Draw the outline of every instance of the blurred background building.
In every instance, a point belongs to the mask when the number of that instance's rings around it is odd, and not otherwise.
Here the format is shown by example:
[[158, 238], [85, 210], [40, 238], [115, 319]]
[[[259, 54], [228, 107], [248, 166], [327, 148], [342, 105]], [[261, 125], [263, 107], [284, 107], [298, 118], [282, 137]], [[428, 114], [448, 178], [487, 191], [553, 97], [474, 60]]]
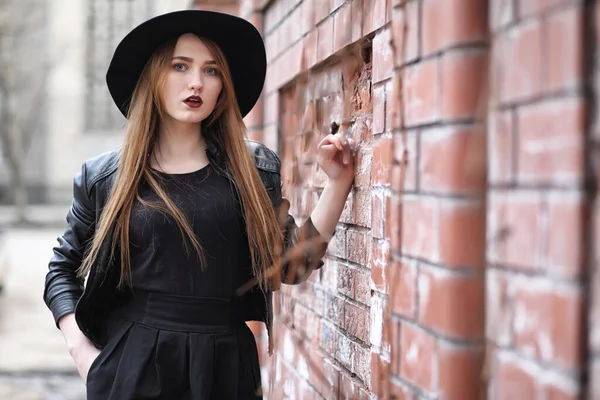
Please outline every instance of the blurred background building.
[[0, 170], [0, 204], [13, 203], [15, 193], [11, 189], [11, 179], [20, 174], [16, 169], [23, 169], [29, 204], [64, 204], [70, 202], [72, 179], [84, 159], [119, 146], [122, 138], [123, 118], [113, 104], [105, 83], [105, 75], [111, 55], [119, 40], [132, 28], [146, 19], [165, 12], [189, 7], [189, 0], [85, 0], [27, 0], [23, 1], [1, 0], [3, 50], [2, 54], [3, 100], [2, 105], [14, 115], [13, 136], [22, 140], [12, 140], [12, 144], [23, 141], [22, 149], [7, 149], [7, 143], [2, 143], [4, 153], [24, 153], [16, 163], [22, 163], [23, 167], [11, 166], [10, 157], [4, 157]]

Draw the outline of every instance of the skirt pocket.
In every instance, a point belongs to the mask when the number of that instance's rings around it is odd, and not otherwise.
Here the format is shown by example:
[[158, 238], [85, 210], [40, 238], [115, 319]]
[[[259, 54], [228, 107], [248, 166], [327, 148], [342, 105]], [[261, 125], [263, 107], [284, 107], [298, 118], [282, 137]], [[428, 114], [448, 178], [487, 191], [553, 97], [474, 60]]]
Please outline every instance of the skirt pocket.
[[108, 341], [106, 345], [100, 352], [94, 360], [91, 365], [88, 372], [86, 381], [86, 385], [89, 383], [92, 376], [98, 369], [102, 364], [106, 362], [126, 336], [132, 325], [132, 323], [128, 321], [123, 320], [117, 328], [113, 332]]

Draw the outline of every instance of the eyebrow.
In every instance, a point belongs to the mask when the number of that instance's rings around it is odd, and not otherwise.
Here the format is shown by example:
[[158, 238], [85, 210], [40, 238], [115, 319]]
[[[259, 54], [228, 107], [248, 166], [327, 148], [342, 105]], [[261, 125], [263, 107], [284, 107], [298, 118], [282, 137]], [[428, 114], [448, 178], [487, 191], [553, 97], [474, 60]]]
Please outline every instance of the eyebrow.
[[[171, 59], [174, 60], [180, 60], [192, 63], [194, 60], [191, 58], [183, 56], [175, 56]], [[214, 60], [208, 60], [203, 63], [205, 64], [216, 64], [216, 61]]]

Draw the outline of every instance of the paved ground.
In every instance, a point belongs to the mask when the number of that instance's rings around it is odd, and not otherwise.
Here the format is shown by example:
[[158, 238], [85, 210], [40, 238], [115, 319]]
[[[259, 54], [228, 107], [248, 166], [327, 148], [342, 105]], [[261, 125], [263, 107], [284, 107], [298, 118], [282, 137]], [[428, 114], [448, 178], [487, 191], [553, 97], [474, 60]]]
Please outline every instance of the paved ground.
[[0, 399], [29, 400], [67, 400], [84, 399], [84, 387], [67, 352], [61, 333], [55, 326], [50, 313], [43, 302], [42, 295], [47, 264], [57, 237], [63, 228], [39, 228], [41, 229], [13, 230], [7, 232], [0, 257], [0, 274], [4, 274], [4, 289], [0, 296]]

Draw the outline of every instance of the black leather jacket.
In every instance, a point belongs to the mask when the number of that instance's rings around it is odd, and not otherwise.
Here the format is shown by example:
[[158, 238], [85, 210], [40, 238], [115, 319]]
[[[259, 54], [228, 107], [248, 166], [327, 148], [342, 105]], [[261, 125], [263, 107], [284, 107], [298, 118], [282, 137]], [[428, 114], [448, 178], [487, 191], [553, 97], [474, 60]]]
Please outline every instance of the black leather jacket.
[[[100, 251], [98, 260], [93, 266], [85, 282], [76, 275], [86, 249], [93, 235], [102, 210], [107, 200], [115, 179], [120, 152], [115, 150], [84, 161], [81, 171], [74, 177], [73, 200], [67, 216], [68, 227], [62, 236], [58, 237], [58, 245], [54, 248], [45, 282], [44, 301], [51, 311], [57, 325], [62, 316], [74, 312], [79, 327], [95, 346], [101, 349], [107, 341], [105, 323], [112, 310], [128, 298], [130, 290], [117, 291], [119, 268], [115, 261], [109, 262], [109, 245], [113, 233], [109, 234]], [[247, 140], [247, 146], [253, 157], [262, 181], [277, 213], [284, 202], [289, 208], [289, 201], [282, 199], [280, 168], [280, 160], [274, 152], [258, 142]], [[265, 322], [269, 336], [269, 354], [272, 350], [271, 332], [273, 316], [272, 289], [263, 291], [257, 287], [245, 294], [239, 303], [242, 307], [241, 314], [246, 321], [260, 321]], [[309, 252], [305, 251], [300, 259], [308, 272], [291, 276], [284, 272], [281, 282], [288, 284], [298, 284], [307, 279], [312, 270], [320, 268], [323, 264], [322, 259], [327, 247], [326, 243], [322, 242]], [[293, 218], [288, 213], [284, 232], [284, 250], [291, 249], [299, 240], [319, 236], [310, 218], [299, 228]], [[207, 157], [217, 172], [231, 179], [219, 150], [212, 141], [207, 141]]]

